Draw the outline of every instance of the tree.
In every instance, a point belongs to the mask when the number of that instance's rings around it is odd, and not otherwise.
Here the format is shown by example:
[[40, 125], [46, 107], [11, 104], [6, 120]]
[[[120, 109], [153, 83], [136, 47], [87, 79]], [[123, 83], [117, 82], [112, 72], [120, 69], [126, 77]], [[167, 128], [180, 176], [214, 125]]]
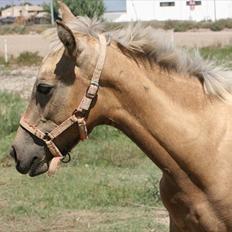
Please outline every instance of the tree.
[[[63, 0], [63, 1], [70, 9], [75, 16], [87, 16], [91, 18], [96, 17], [100, 18], [103, 14], [105, 9], [103, 0]], [[54, 15], [56, 19], [58, 15], [58, 7], [57, 0], [54, 0]], [[46, 4], [45, 3], [44, 8], [47, 12], [50, 12], [50, 7], [48, 4]]]
[[28, 5], [33, 5], [29, 2], [22, 2], [24, 3], [21, 3], [19, 4], [23, 6]]
[[[0, 13], [3, 9], [4, 10], [11, 7], [12, 5], [7, 4], [6, 6], [2, 7], [0, 7]], [[13, 6], [14, 6], [14, 5], [13, 4]]]

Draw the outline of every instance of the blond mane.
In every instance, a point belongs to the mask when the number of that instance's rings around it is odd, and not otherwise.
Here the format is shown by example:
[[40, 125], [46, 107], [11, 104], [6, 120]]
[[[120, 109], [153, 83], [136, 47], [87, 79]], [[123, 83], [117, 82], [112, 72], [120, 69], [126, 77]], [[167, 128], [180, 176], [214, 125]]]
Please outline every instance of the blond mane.
[[[167, 37], [167, 33], [155, 29], [150, 26], [145, 26], [141, 23], [130, 23], [125, 27], [120, 29], [109, 31], [105, 31], [105, 24], [95, 18], [91, 19], [87, 17], [78, 17], [78, 18], [68, 23], [67, 26], [75, 33], [81, 33], [96, 37], [98, 33], [103, 33], [112, 40], [118, 43], [129, 51], [136, 55], [143, 55], [144, 59], [148, 59], [156, 63], [163, 68], [170, 70], [174, 70], [179, 73], [189, 74], [188, 76], [196, 77], [203, 83], [204, 89], [207, 94], [215, 95], [221, 99], [227, 101], [232, 102], [232, 72], [224, 67], [216, 65], [216, 63], [202, 58], [196, 49], [191, 55], [183, 49], [176, 49], [173, 44]], [[53, 52], [62, 48], [62, 45], [57, 36], [55, 30], [50, 34], [51, 46]]]

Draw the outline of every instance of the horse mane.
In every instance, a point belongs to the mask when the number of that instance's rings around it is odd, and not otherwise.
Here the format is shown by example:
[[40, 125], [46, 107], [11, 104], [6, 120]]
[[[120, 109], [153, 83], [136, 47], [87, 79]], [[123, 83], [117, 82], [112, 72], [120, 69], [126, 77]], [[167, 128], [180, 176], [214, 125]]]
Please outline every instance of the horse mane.
[[[179, 73], [188, 74], [188, 76], [194, 77], [199, 79], [203, 85], [206, 94], [214, 95], [225, 101], [232, 101], [232, 71], [222, 66], [217, 66], [215, 61], [204, 60], [196, 49], [191, 54], [184, 49], [176, 49], [168, 37], [166, 32], [152, 28], [151, 26], [145, 26], [140, 22], [128, 24], [126, 27], [110, 31], [105, 30], [105, 24], [95, 18], [91, 19], [87, 17], [78, 17], [78, 18], [66, 24], [74, 33], [83, 33], [97, 38], [98, 33], [103, 33], [112, 40], [118, 43], [135, 56], [142, 57], [154, 62], [163, 68], [169, 71], [174, 70]], [[52, 51], [57, 51], [63, 47], [54, 30], [50, 35]]]

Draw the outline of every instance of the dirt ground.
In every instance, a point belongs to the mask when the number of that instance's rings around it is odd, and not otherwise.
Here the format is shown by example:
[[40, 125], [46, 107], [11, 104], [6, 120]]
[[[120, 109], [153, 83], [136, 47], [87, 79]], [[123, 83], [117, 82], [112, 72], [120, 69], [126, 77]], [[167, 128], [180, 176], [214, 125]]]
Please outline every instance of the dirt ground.
[[10, 55], [17, 56], [21, 53], [25, 51], [36, 52], [41, 56], [45, 56], [47, 53], [49, 47], [49, 43], [48, 42], [43, 36], [39, 34], [32, 35], [28, 34], [30, 35], [3, 35], [5, 36], [0, 35], [0, 55], [3, 55], [5, 50], [5, 42], [6, 40], [8, 53]]
[[22, 68], [17, 67], [9, 69], [1, 68], [1, 65], [0, 68], [0, 91], [6, 91], [15, 93], [19, 95], [23, 98], [28, 100], [31, 94], [33, 85], [36, 79], [36, 78], [38, 71], [38, 67], [29, 67], [31, 68], [25, 67], [20, 67]]
[[134, 208], [133, 210], [129, 208], [113, 208], [110, 210], [93, 210], [65, 211], [61, 212], [55, 217], [49, 220], [33, 217], [35, 218], [27, 217], [17, 218], [13, 218], [6, 220], [0, 220], [0, 231], [15, 232], [60, 232], [74, 232], [78, 231], [83, 232], [94, 232], [123, 231], [134, 232], [133, 225], [127, 226], [135, 221], [154, 220], [155, 226], [147, 224], [147, 226], [143, 227], [142, 231], [135, 230], [141, 232], [162, 232], [167, 231], [168, 223], [169, 223], [168, 216], [166, 210], [161, 208], [153, 209], [148, 209]]
[[[222, 45], [232, 44], [232, 30], [226, 30], [218, 32], [214, 32], [205, 30], [204, 31], [188, 32], [175, 32], [169, 31], [166, 35], [170, 37], [170, 40], [174, 42], [177, 46], [190, 47], [203, 47], [217, 45]], [[42, 56], [46, 55], [49, 48], [49, 43], [47, 38], [40, 34], [36, 34], [32, 35], [5, 35], [4, 36], [0, 35], [0, 55], [4, 53], [4, 41], [7, 41], [8, 47], [8, 51], [9, 55], [17, 56], [24, 51], [37, 52]]]

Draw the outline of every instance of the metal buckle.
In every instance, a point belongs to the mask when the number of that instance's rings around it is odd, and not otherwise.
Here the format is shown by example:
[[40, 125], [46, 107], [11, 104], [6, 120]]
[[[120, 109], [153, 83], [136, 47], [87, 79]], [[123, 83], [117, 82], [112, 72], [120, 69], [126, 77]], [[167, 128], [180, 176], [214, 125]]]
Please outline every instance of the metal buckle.
[[90, 85], [94, 85], [98, 87], [99, 89], [99, 85], [98, 81], [91, 80], [91, 81]]
[[95, 98], [96, 94], [98, 91], [99, 87], [99, 83], [96, 81], [91, 81], [90, 85], [87, 90], [86, 93], [86, 97], [91, 99]]

